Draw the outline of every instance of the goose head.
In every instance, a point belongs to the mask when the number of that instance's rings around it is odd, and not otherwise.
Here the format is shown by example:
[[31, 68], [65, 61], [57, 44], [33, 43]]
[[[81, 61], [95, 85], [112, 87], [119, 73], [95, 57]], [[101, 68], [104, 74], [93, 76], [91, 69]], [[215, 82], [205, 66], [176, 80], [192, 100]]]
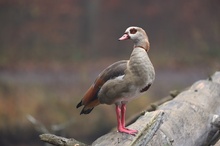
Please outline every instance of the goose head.
[[134, 26], [130, 26], [132, 27], [128, 27], [125, 31], [123, 36], [119, 38], [119, 41], [131, 39], [134, 43], [134, 48], [136, 47], [140, 47], [145, 49], [147, 51], [149, 50], [149, 46], [150, 46], [147, 34], [146, 33], [142, 28]]

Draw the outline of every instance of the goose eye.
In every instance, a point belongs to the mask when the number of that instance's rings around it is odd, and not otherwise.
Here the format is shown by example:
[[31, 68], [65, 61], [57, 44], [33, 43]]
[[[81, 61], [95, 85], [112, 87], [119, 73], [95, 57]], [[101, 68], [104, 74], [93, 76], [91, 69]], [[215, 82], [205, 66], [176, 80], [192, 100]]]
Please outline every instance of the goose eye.
[[138, 31], [134, 28], [132, 28], [131, 30], [130, 28], [130, 33], [133, 34], [134, 34]]

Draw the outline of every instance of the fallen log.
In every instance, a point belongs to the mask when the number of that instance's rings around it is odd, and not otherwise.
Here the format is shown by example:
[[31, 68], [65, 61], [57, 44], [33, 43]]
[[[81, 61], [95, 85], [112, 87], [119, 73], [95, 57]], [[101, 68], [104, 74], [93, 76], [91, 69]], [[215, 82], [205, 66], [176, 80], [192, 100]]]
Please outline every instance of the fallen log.
[[[156, 110], [151, 112], [146, 111], [139, 116], [136, 121], [128, 126], [131, 128], [136, 129], [140, 132], [136, 136], [132, 136], [114, 131], [107, 134], [99, 138], [90, 145], [94, 146], [104, 146], [109, 145], [114, 146], [140, 146], [144, 145], [151, 146], [158, 146], [162, 145], [171, 146], [206, 146], [213, 145], [216, 143], [220, 143], [218, 141], [220, 137], [220, 72], [217, 72], [207, 80], [202, 80], [198, 81], [184, 91], [179, 94], [173, 99], [164, 103], [156, 108]], [[74, 146], [86, 146], [86, 144], [77, 141], [73, 139], [69, 139], [49, 134], [40, 135], [41, 140], [55, 145], [62, 146]], [[64, 143], [57, 143], [54, 141], [61, 141]]]

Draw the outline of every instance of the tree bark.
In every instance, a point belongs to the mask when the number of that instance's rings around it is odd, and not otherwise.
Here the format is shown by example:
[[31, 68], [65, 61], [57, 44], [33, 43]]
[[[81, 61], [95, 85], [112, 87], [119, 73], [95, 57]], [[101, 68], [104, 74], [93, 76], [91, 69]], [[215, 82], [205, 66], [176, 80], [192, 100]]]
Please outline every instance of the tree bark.
[[[136, 121], [129, 126], [131, 128], [136, 129], [140, 132], [136, 136], [132, 136], [114, 131], [107, 134], [99, 138], [90, 145], [94, 146], [107, 146], [105, 145], [128, 146], [165, 146], [205, 146], [214, 145], [215, 143], [219, 143], [220, 133], [220, 72], [217, 72], [207, 80], [201, 80], [195, 83], [190, 87], [176, 96], [175, 98], [157, 107], [155, 111], [149, 112], [145, 112], [140, 115]], [[87, 145], [82, 143], [77, 142], [73, 144], [76, 146]], [[73, 139], [67, 139], [67, 141], [76, 141]], [[61, 146], [61, 144], [52, 143], [52, 144]], [[45, 137], [45, 135], [41, 135], [41, 139]], [[46, 135], [50, 137], [54, 135]], [[45, 138], [44, 141], [49, 142]], [[66, 143], [65, 146], [69, 146]]]

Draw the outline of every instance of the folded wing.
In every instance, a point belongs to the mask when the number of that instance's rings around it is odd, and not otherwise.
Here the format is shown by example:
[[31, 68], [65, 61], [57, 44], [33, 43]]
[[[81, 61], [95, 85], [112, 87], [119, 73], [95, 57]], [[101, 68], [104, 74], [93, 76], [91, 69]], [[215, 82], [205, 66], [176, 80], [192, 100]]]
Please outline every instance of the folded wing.
[[80, 114], [88, 114], [92, 111], [94, 107], [100, 104], [99, 100], [98, 99], [98, 94], [103, 85], [109, 80], [110, 80], [123, 75], [125, 74], [125, 69], [126, 71], [127, 67], [128, 60], [124, 60], [116, 62], [115, 63], [111, 65], [101, 72], [95, 81], [92, 85], [87, 91], [81, 101], [78, 103], [76, 107], [79, 108], [79, 107], [84, 105], [84, 106]]

